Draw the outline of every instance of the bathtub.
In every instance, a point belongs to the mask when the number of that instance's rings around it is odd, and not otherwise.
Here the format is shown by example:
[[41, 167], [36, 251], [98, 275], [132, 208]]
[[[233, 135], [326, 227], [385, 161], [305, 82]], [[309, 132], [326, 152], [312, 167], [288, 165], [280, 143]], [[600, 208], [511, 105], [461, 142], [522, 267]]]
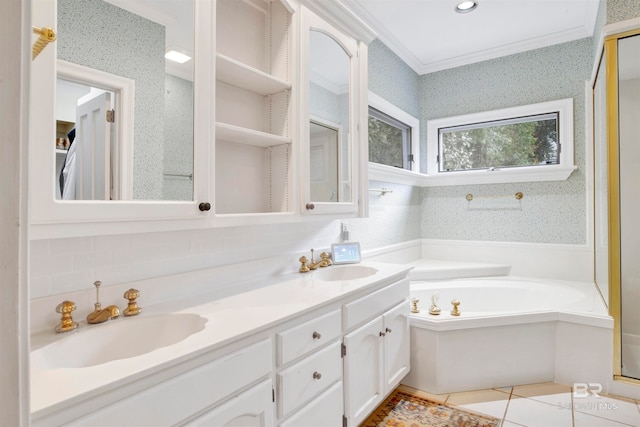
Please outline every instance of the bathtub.
[[[411, 313], [411, 371], [402, 383], [434, 393], [446, 393], [553, 381], [566, 384], [596, 382], [606, 384], [611, 374], [612, 356], [613, 323], [594, 284], [543, 280], [505, 276], [432, 281], [411, 281], [411, 297], [419, 299], [420, 313]], [[441, 309], [441, 315], [430, 315], [429, 310], [434, 292], [439, 295], [438, 305]], [[450, 315], [453, 299], [459, 300], [460, 317]]]

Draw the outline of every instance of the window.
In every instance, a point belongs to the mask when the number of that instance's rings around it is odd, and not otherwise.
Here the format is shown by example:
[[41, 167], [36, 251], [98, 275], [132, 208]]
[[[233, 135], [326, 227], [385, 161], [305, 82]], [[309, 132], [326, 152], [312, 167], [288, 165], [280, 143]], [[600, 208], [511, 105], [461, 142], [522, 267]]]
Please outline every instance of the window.
[[558, 112], [547, 114], [450, 127], [439, 129], [439, 171], [456, 171], [465, 170], [557, 164], [559, 160], [558, 127]]
[[372, 107], [369, 107], [368, 129], [369, 147], [369, 161], [399, 168], [411, 169], [411, 164], [414, 160], [411, 154], [411, 127]]
[[416, 174], [419, 170], [419, 120], [399, 108], [373, 93], [369, 92], [368, 148], [369, 158], [369, 178], [373, 179], [406, 184], [416, 183]]
[[456, 185], [465, 184], [559, 180], [566, 179], [575, 168], [573, 161], [573, 134], [572, 99], [557, 101], [428, 121], [428, 174], [432, 185]]

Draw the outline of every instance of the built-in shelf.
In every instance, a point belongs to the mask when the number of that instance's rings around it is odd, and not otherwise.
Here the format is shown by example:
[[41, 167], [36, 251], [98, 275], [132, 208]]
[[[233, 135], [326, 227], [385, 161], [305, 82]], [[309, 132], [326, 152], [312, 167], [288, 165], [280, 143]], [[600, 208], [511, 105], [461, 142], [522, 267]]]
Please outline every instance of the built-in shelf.
[[68, 152], [68, 150], [64, 149], [57, 149], [55, 151], [57, 156], [58, 155], [66, 155]]
[[242, 127], [225, 123], [216, 122], [216, 139], [218, 139], [245, 144], [261, 147], [269, 147], [289, 143], [291, 142], [291, 138], [281, 136]]
[[219, 53], [216, 56], [216, 79], [237, 87], [238, 87], [263, 95], [268, 95], [280, 92], [292, 88], [290, 83], [228, 57]]

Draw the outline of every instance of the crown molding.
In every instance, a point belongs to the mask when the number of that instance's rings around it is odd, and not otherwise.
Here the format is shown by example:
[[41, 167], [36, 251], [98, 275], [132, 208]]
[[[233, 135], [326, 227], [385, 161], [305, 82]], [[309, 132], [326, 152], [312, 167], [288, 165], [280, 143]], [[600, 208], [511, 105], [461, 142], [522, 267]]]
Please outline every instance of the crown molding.
[[376, 32], [362, 19], [358, 15], [348, 8], [339, 0], [298, 0], [299, 4], [303, 5], [318, 15], [326, 21], [337, 27], [342, 31], [367, 44], [374, 40], [377, 36]]

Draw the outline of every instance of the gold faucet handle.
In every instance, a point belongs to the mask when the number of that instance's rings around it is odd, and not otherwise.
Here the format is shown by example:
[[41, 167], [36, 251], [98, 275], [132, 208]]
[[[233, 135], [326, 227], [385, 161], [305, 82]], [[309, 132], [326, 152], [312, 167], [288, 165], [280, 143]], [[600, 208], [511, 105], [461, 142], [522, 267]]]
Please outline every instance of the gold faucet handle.
[[332, 265], [332, 263], [331, 258], [329, 254], [325, 252], [322, 252], [320, 256], [322, 261], [324, 262], [322, 266], [328, 266]]
[[460, 305], [460, 301], [456, 300], [452, 300], [451, 303], [453, 306], [453, 310], [451, 311], [451, 315], [456, 316], [460, 316], [460, 311], [458, 307]]
[[142, 309], [138, 306], [136, 300], [140, 294], [139, 290], [131, 288], [124, 293], [123, 297], [128, 300], [128, 306], [123, 312], [125, 316], [132, 316], [136, 315], [140, 313]]
[[71, 314], [76, 308], [76, 304], [71, 301], [66, 300], [56, 306], [56, 312], [62, 315], [60, 323], [53, 329], [58, 333], [70, 331], [75, 329], [78, 327], [78, 323], [74, 321]]
[[301, 267], [299, 268], [299, 272], [304, 273], [304, 272], [308, 272], [310, 271], [307, 265], [307, 258], [304, 256], [303, 256], [299, 258], [299, 262], [301, 263]]

